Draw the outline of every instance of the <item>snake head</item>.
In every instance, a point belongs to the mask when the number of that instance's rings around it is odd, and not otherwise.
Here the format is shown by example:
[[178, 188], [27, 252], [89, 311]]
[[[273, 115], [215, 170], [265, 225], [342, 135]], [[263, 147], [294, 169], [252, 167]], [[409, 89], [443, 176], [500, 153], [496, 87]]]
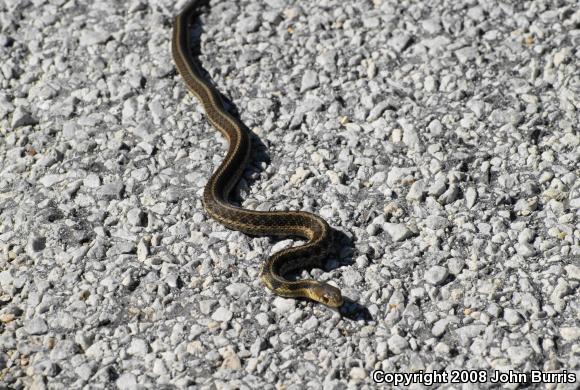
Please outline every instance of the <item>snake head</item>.
[[343, 298], [341, 293], [339, 289], [326, 283], [321, 283], [311, 288], [310, 298], [327, 306], [333, 308], [337, 308], [343, 305]]

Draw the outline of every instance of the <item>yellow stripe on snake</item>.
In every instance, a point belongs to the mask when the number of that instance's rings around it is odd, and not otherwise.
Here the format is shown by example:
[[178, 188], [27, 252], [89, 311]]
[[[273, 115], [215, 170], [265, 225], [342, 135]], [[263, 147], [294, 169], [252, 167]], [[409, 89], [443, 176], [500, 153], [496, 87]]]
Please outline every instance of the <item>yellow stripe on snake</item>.
[[286, 249], [276, 253], [266, 260], [260, 270], [260, 278], [264, 285], [276, 294], [285, 297], [300, 297], [310, 299], [331, 307], [339, 307], [344, 303], [340, 290], [328, 284], [314, 280], [303, 280], [291, 281], [284, 277], [290, 272], [307, 267], [319, 266], [326, 256], [330, 242], [330, 228], [325, 220], [314, 214], [302, 211], [256, 211], [244, 209], [233, 205], [229, 202], [230, 193], [240, 178], [248, 160], [251, 145], [249, 136], [239, 121], [226, 111], [220, 95], [216, 89], [205, 80], [191, 52], [189, 26], [199, 7], [199, 1], [193, 1], [175, 18], [172, 42], [172, 54], [178, 71], [184, 80], [189, 91], [198, 98], [204, 109], [209, 122], [226, 137], [229, 143], [229, 148], [224, 160], [208, 181], [203, 194], [203, 204], [206, 211], [212, 218], [231, 229], [254, 235], [296, 236], [304, 238], [308, 241], [303, 245]]

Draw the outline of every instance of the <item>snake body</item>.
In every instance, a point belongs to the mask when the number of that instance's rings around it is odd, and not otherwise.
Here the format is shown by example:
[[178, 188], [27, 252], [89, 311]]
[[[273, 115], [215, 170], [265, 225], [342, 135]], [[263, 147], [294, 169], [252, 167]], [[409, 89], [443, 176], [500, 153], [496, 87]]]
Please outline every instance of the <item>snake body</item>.
[[226, 137], [229, 147], [225, 158], [209, 179], [203, 193], [203, 204], [206, 211], [212, 218], [227, 227], [247, 234], [256, 235], [297, 236], [307, 240], [304, 245], [283, 250], [274, 254], [264, 262], [260, 270], [259, 276], [264, 285], [274, 293], [284, 297], [300, 297], [310, 299], [331, 307], [340, 307], [344, 302], [339, 289], [329, 284], [310, 279], [291, 281], [285, 277], [288, 273], [303, 268], [320, 266], [322, 261], [327, 255], [330, 242], [330, 229], [326, 221], [320, 217], [311, 213], [302, 211], [254, 211], [241, 208], [229, 203], [230, 193], [240, 178], [249, 158], [251, 145], [248, 132], [235, 117], [225, 110], [223, 101], [218, 91], [205, 80], [199, 67], [191, 52], [189, 27], [192, 20], [197, 14], [201, 2], [194, 0], [177, 15], [174, 22], [172, 42], [172, 53], [175, 64], [189, 91], [195, 96], [203, 106], [208, 122]]

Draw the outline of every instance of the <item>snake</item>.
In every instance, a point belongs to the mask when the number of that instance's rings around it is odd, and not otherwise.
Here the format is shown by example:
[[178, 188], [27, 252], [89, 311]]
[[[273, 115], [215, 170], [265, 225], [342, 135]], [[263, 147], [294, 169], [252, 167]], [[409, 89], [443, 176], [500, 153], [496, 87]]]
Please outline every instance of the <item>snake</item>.
[[197, 98], [203, 107], [207, 121], [228, 140], [228, 150], [221, 163], [211, 176], [204, 188], [202, 201], [205, 212], [213, 219], [230, 229], [254, 236], [286, 236], [302, 238], [305, 243], [278, 251], [265, 260], [261, 266], [258, 275], [263, 285], [276, 295], [287, 298], [302, 298], [320, 303], [331, 308], [338, 308], [343, 305], [343, 299], [340, 289], [330, 284], [312, 279], [304, 279], [292, 280], [287, 277], [290, 273], [306, 268], [322, 268], [323, 261], [328, 255], [331, 239], [331, 231], [327, 222], [322, 218], [312, 213], [304, 211], [254, 211], [237, 206], [230, 201], [230, 195], [241, 177], [248, 163], [251, 147], [249, 130], [225, 108], [224, 101], [220, 93], [204, 76], [201, 66], [191, 52], [192, 35], [190, 30], [193, 19], [201, 14], [200, 6], [208, 0], [194, 0], [187, 5], [177, 15], [174, 20], [171, 49], [175, 65], [189, 92]]

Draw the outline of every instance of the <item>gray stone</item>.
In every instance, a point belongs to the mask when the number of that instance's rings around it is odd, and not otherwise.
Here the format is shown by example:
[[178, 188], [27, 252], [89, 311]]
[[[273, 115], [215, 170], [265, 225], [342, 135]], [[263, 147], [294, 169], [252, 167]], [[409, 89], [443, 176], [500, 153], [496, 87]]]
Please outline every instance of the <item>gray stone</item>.
[[393, 241], [396, 242], [402, 241], [408, 238], [413, 236], [415, 234], [411, 230], [407, 228], [405, 224], [393, 223], [383, 223], [383, 230], [387, 232]]
[[137, 389], [137, 377], [132, 373], [126, 373], [128, 372], [121, 374], [115, 382], [116, 385], [118, 389], [123, 390], [132, 390]]
[[432, 18], [430, 19], [426, 19], [421, 22], [421, 26], [427, 33], [432, 34], [436, 34], [440, 32], [441, 30], [441, 26], [440, 21], [436, 18]]
[[274, 103], [271, 99], [265, 98], [254, 98], [248, 102], [247, 108], [249, 112], [256, 113], [266, 112], [270, 110], [271, 110], [274, 105]]
[[458, 336], [460, 341], [462, 345], [467, 345], [470, 341], [470, 340], [479, 335], [485, 330], [486, 326], [482, 325], [475, 324], [473, 325], [469, 325], [461, 327], [455, 330], [456, 335]]
[[288, 299], [280, 297], [276, 297], [274, 300], [273, 304], [274, 306], [279, 312], [284, 313], [289, 312], [294, 310], [296, 302], [292, 299]]
[[424, 181], [422, 180], [418, 180], [412, 184], [406, 197], [408, 200], [417, 201], [421, 201], [424, 197], [426, 193], [426, 185]]
[[433, 182], [430, 186], [428, 190], [428, 194], [434, 196], [439, 196], [441, 195], [446, 191], [447, 187], [446, 181], [444, 178], [440, 178]]
[[455, 184], [451, 184], [444, 193], [439, 196], [438, 201], [442, 204], [444, 205], [449, 204], [453, 202], [457, 199], [458, 199], [459, 193], [459, 187]]
[[391, 336], [388, 340], [388, 346], [390, 351], [397, 355], [402, 353], [407, 349], [409, 348], [409, 344], [407, 340], [403, 337], [399, 335], [396, 334]]
[[79, 39], [79, 44], [82, 46], [91, 46], [103, 43], [107, 41], [111, 36], [109, 32], [105, 31], [96, 31], [85, 29], [81, 31]]
[[438, 119], [434, 119], [436, 120], [431, 121], [428, 126], [429, 132], [433, 135], [437, 136], [441, 134], [443, 130], [443, 127], [441, 123]]
[[380, 229], [380, 226], [376, 224], [371, 224], [367, 226], [365, 230], [369, 236], [376, 236], [378, 233]]
[[435, 215], [431, 215], [426, 218], [425, 222], [427, 227], [432, 230], [437, 230], [444, 229], [449, 225], [449, 221], [445, 218], [440, 216]]
[[130, 210], [127, 213], [127, 218], [128, 222], [134, 226], [145, 226], [144, 224], [146, 216], [146, 214], [139, 209], [135, 208]]
[[437, 321], [436, 321], [433, 326], [431, 330], [432, 335], [436, 337], [438, 337], [442, 336], [445, 332], [447, 328], [448, 323], [449, 323], [447, 319], [441, 319]]
[[319, 322], [317, 318], [316, 317], [312, 317], [310, 318], [302, 324], [302, 327], [306, 330], [312, 330], [318, 328], [319, 324]]
[[361, 282], [363, 278], [360, 273], [353, 269], [348, 269], [350, 270], [346, 270], [343, 274], [343, 279], [344, 283], [348, 286], [355, 286]]
[[309, 69], [304, 72], [301, 83], [301, 87], [300, 91], [305, 92], [315, 88], [318, 86], [318, 77], [317, 73], [310, 69]]
[[534, 248], [530, 244], [526, 243], [519, 243], [515, 245], [515, 248], [518, 254], [525, 258], [528, 258], [535, 255], [536, 252]]
[[124, 184], [121, 182], [113, 182], [102, 185], [99, 189], [98, 194], [101, 198], [106, 199], [120, 199], [124, 192]]
[[370, 122], [377, 120], [388, 108], [392, 107], [392, 104], [388, 101], [382, 101], [378, 103], [370, 110], [369, 114], [366, 119], [369, 123]]
[[149, 348], [148, 344], [144, 339], [138, 338], [133, 338], [129, 347], [127, 351], [130, 355], [139, 356], [144, 356], [149, 352]]
[[420, 141], [418, 133], [413, 125], [405, 121], [399, 121], [403, 129], [403, 135], [402, 139], [403, 143], [410, 147], [417, 147], [420, 143]]
[[388, 45], [394, 50], [398, 53], [400, 53], [405, 50], [411, 41], [411, 35], [405, 32], [397, 31], [393, 33], [393, 37], [388, 41]]
[[221, 307], [220, 307], [213, 313], [211, 318], [216, 321], [225, 322], [226, 322], [232, 319], [233, 315], [233, 313], [229, 310], [225, 308]]
[[142, 239], [141, 239], [137, 245], [136, 251], [137, 253], [137, 259], [142, 262], [144, 262], [147, 258], [149, 254], [149, 247], [148, 242]]
[[508, 308], [507, 307], [504, 311], [504, 318], [508, 324], [512, 325], [516, 325], [522, 323], [522, 319], [518, 312], [512, 309]]
[[67, 359], [69, 359], [79, 352], [80, 350], [79, 346], [75, 342], [71, 340], [60, 340], [52, 350], [50, 354], [50, 359], [54, 361], [61, 361]]
[[469, 209], [473, 208], [476, 202], [477, 198], [477, 191], [472, 187], [468, 187], [465, 192], [465, 196], [466, 206]]
[[210, 300], [204, 300], [199, 302], [199, 306], [201, 313], [208, 315], [210, 313], [217, 302], [217, 301], [212, 299]]
[[424, 278], [426, 282], [432, 285], [439, 285], [443, 283], [447, 278], [449, 273], [448, 272], [448, 268], [436, 265], [429, 268], [425, 273]]
[[45, 187], [49, 188], [53, 186], [58, 183], [62, 182], [66, 178], [62, 175], [58, 174], [46, 174], [37, 181]]
[[477, 49], [474, 47], [465, 47], [455, 51], [454, 53], [460, 62], [464, 64], [474, 59], [477, 55]]
[[247, 294], [250, 290], [250, 286], [246, 284], [242, 283], [232, 283], [226, 287], [227, 292], [231, 295], [238, 298], [243, 296]]
[[580, 280], [580, 267], [573, 264], [569, 264], [564, 267], [564, 268], [569, 279]]
[[570, 293], [570, 287], [567, 281], [563, 278], [559, 278], [557, 284], [550, 295], [550, 302], [553, 304], [556, 311], [559, 312], [563, 311], [567, 303], [562, 299]]
[[25, 126], [29, 126], [37, 124], [38, 122], [25, 108], [18, 106], [14, 111], [12, 115], [11, 127], [14, 129]]
[[257, 31], [260, 25], [260, 21], [257, 16], [253, 15], [248, 17], [240, 19], [236, 24], [236, 28], [239, 32], [244, 33], [251, 33]]
[[461, 273], [465, 266], [465, 261], [459, 258], [450, 258], [448, 262], [447, 267], [450, 273], [454, 275], [458, 275]]
[[256, 339], [253, 343], [250, 348], [250, 351], [253, 357], [258, 357], [258, 356], [261, 351], [266, 349], [267, 345], [267, 343], [261, 338], [256, 338]]
[[88, 381], [93, 375], [95, 371], [95, 367], [92, 365], [88, 363], [84, 363], [74, 369], [75, 373], [82, 379], [86, 381]]
[[42, 359], [35, 362], [32, 368], [32, 372], [36, 374], [41, 375], [45, 377], [53, 377], [57, 375], [59, 371], [59, 366], [54, 362], [53, 362], [48, 359]]
[[36, 317], [26, 322], [25, 323], [24, 327], [27, 333], [31, 335], [37, 335], [46, 334], [48, 331], [48, 325], [45, 320], [39, 317]]
[[220, 350], [220, 354], [222, 355], [223, 361], [220, 369], [233, 370], [237, 370], [241, 369], [242, 365], [240, 359], [231, 346]]
[[517, 366], [524, 363], [530, 359], [533, 354], [533, 350], [531, 348], [524, 346], [511, 346], [507, 348], [507, 353], [512, 363]]
[[256, 320], [260, 326], [264, 327], [270, 324], [270, 318], [267, 313], [265, 313], [261, 312], [263, 313], [258, 313], [255, 317]]
[[364, 368], [360, 367], [354, 367], [350, 370], [349, 375], [350, 379], [356, 381], [360, 381], [366, 378], [368, 374], [367, 375], [367, 371]]
[[431, 75], [429, 75], [425, 78], [424, 83], [424, 87], [425, 91], [430, 92], [435, 92], [438, 88], [438, 82], [436, 78]]
[[580, 327], [561, 327], [560, 330], [560, 334], [562, 338], [566, 341], [570, 342], [571, 341], [575, 341], [580, 339]]
[[561, 49], [557, 52], [554, 54], [553, 61], [553, 65], [557, 67], [566, 62], [569, 57], [571, 52], [570, 48], [566, 47]]
[[[518, 241], [523, 244], [532, 242], [533, 239], [535, 235], [534, 231], [528, 228], [524, 228], [518, 235]], [[533, 251], [533, 248], [530, 249]]]

